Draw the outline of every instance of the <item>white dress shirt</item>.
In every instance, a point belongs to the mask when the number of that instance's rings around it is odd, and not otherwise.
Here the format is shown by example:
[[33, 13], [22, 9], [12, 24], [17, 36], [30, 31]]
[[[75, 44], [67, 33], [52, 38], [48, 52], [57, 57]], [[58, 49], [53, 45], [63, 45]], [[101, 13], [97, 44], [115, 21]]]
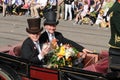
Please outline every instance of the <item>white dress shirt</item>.
[[46, 29], [46, 31], [48, 35], [49, 40], [51, 43], [52, 39], [56, 38], [55, 37], [55, 34], [53, 33], [54, 34], [49, 33]]
[[35, 42], [34, 43], [36, 47], [39, 52], [38, 59], [39, 57], [39, 60], [43, 59], [43, 56], [39, 53], [41, 53], [41, 49], [40, 46], [39, 41]]

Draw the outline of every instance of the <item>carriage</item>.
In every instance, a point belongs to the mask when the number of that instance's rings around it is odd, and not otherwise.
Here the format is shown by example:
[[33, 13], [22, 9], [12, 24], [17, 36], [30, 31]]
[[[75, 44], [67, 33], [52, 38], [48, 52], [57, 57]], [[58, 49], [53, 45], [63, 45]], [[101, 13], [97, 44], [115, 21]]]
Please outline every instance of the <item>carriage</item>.
[[21, 46], [17, 44], [18, 45], [12, 46], [10, 46], [3, 48], [0, 49], [0, 80], [108, 80], [105, 74], [107, 74], [108, 66], [108, 52], [106, 51], [102, 51], [100, 54], [96, 53], [88, 53], [84, 60], [83, 59], [84, 68], [70, 67], [60, 67], [59, 69], [53, 68], [47, 68], [40, 65], [35, 64], [31, 63], [28, 61], [19, 57], [20, 52], [20, 48]]

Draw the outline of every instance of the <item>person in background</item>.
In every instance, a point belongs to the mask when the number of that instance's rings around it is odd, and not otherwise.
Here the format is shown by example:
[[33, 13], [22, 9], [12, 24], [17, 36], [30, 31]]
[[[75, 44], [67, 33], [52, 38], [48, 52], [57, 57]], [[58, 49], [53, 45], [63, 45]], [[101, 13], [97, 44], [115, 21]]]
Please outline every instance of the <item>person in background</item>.
[[86, 0], [83, 2], [85, 3], [81, 3], [80, 1], [79, 5], [79, 9], [77, 15], [76, 13], [75, 22], [74, 24], [79, 24], [77, 23], [82, 24], [83, 19], [89, 11], [88, 1]]
[[89, 50], [78, 44], [73, 41], [66, 38], [62, 35], [62, 33], [56, 31], [56, 27], [59, 22], [56, 20], [56, 14], [54, 11], [50, 11], [46, 13], [46, 18], [45, 16], [46, 21], [45, 19], [44, 24], [45, 31], [41, 34], [40, 39], [42, 43], [49, 42], [53, 41], [51, 40], [55, 38], [57, 41], [58, 46], [60, 46], [62, 44], [69, 44], [76, 48], [79, 52], [83, 52], [86, 53], [91, 52], [89, 53], [93, 52]]
[[56, 11], [57, 9], [57, 0], [48, 0], [50, 5], [51, 5], [51, 9]]
[[112, 6], [114, 4], [114, 0], [104, 0], [103, 5], [102, 3], [102, 8], [104, 11], [103, 18], [106, 22], [107, 26], [105, 26], [109, 28], [110, 26], [110, 16], [105, 17], [108, 11]]
[[[40, 16], [40, 11], [43, 11], [47, 5], [48, 1], [49, 0], [37, 0], [35, 5], [34, 8], [34, 16], [35, 18], [39, 18]], [[39, 11], [38, 12], [38, 10], [39, 10]]]
[[90, 17], [91, 21], [92, 19], [91, 25], [94, 25], [98, 16], [100, 9], [101, 11], [102, 4], [102, 0], [95, 0], [94, 7], [95, 14], [95, 18]]
[[108, 17], [108, 15], [112, 15], [110, 19], [110, 24], [111, 28], [110, 26], [111, 32], [111, 36], [109, 42], [109, 47], [110, 45], [109, 51], [110, 63], [109, 67], [110, 67], [111, 72], [107, 74], [107, 75], [109, 79], [110, 80], [119, 80], [120, 78], [120, 71], [119, 73], [120, 67], [120, 0], [116, 0], [116, 1], [110, 9], [108, 10], [107, 15]]
[[12, 12], [17, 15], [22, 15], [22, 11], [23, 13], [22, 9], [21, 9], [24, 4], [23, 0], [12, 0], [13, 7], [14, 6], [15, 6]]
[[48, 52], [50, 48], [49, 46], [44, 47], [43, 49], [42, 44], [40, 41], [41, 30], [42, 32], [43, 28], [40, 27], [40, 23], [41, 19], [39, 18], [30, 18], [32, 19], [27, 19], [28, 24], [28, 28], [26, 28], [26, 32], [28, 33], [28, 38], [24, 40], [23, 44], [22, 45], [21, 49], [22, 55], [21, 53], [21, 58], [23, 58], [31, 62], [32, 63], [43, 65], [45, 61], [44, 62], [45, 58], [44, 57]]
[[7, 16], [6, 15], [6, 10], [11, 16], [12, 12], [12, 0], [3, 0], [3, 17]]
[[60, 19], [64, 19], [64, 0], [58, 0], [57, 5], [57, 20]]
[[72, 20], [73, 16], [72, 18], [72, 2], [75, 0], [64, 0], [65, 6], [65, 20], [68, 20], [68, 12], [69, 14], [69, 20]]
[[30, 0], [29, 5], [30, 3], [30, 13], [31, 17], [35, 17], [35, 14], [34, 7], [37, 3], [37, 0]]
[[82, 0], [75, 0], [74, 3], [74, 14], [77, 15], [77, 12], [78, 14], [80, 10], [81, 11], [83, 4]]

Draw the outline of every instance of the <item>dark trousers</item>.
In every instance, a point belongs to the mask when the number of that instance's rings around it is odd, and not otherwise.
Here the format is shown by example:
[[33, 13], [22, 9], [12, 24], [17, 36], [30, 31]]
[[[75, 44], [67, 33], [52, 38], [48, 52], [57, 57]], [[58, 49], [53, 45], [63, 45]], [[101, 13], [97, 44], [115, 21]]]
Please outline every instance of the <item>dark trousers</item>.
[[120, 72], [120, 49], [113, 48], [109, 48], [109, 52], [110, 60], [110, 69], [113, 71], [118, 71], [119, 70]]

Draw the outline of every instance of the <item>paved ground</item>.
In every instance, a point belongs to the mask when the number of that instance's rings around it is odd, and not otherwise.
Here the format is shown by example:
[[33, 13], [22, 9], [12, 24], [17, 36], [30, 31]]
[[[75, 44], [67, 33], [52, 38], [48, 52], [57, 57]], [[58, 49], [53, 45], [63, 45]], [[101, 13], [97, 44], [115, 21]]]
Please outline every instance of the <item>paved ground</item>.
[[[108, 50], [109, 46], [108, 48], [108, 43], [110, 36], [110, 29], [100, 28], [96, 25], [92, 26], [88, 25], [73, 25], [73, 22], [75, 21], [68, 21], [60, 20], [59, 25], [57, 27], [57, 31], [58, 31], [62, 32], [64, 36], [72, 40], [73, 40], [79, 44], [80, 44], [87, 48], [91, 50], [93, 50], [97, 52], [100, 52], [102, 50]], [[30, 17], [25, 15], [23, 16], [9, 16], [3, 17], [1, 13], [0, 14], [0, 47], [6, 46], [10, 46], [18, 43], [23, 41], [27, 36], [27, 34], [25, 30], [27, 26], [27, 22], [26, 19]], [[43, 26], [42, 24], [41, 26]], [[43, 20], [42, 21], [43, 23]]]

